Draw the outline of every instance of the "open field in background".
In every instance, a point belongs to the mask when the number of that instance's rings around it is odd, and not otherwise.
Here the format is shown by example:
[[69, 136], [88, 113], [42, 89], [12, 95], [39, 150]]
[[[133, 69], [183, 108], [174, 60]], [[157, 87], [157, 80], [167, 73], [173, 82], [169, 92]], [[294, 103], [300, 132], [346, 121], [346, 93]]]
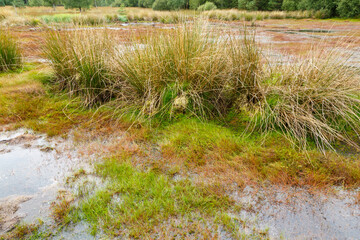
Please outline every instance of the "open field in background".
[[[311, 237], [355, 237], [358, 232], [359, 215], [355, 212], [360, 201], [360, 167], [358, 145], [358, 114], [360, 63], [360, 21], [310, 19], [311, 13], [268, 13], [221, 10], [200, 14], [193, 11], [169, 12], [155, 12], [148, 9], [126, 8], [124, 15], [128, 19], [119, 18], [119, 8], [94, 8], [80, 15], [73, 10], [45, 8], [26, 8], [14, 13], [12, 8], [0, 8], [0, 25], [18, 40], [25, 64], [19, 69], [0, 74], [0, 125], [9, 130], [24, 128], [52, 136], [66, 138], [78, 149], [82, 158], [95, 160], [93, 169], [81, 169], [71, 174], [65, 184], [67, 192], [59, 194], [51, 208], [53, 223], [20, 225], [1, 239], [28, 237], [32, 239], [48, 239], [75, 226], [85, 224], [84, 231], [106, 237], [153, 238], [242, 239], [295, 238], [313, 230]], [[317, 122], [291, 114], [293, 109], [325, 121], [339, 123], [339, 131], [354, 142], [348, 141]], [[293, 220], [292, 204], [304, 205], [315, 212], [330, 208], [329, 216], [338, 216], [337, 210], [345, 215], [328, 221], [322, 211], [320, 220], [300, 208], [295, 211], [300, 220]], [[198, 34], [182, 31], [184, 14], [188, 17], [187, 26], [191, 26], [195, 17], [206, 17]], [[231, 79], [238, 74], [247, 81], [246, 87], [231, 93]], [[256, 120], [257, 114], [267, 120], [262, 125], [267, 131], [262, 132], [262, 128], [248, 131], [251, 118]], [[202, 114], [191, 114], [180, 107], [184, 102], [193, 104], [190, 110]], [[239, 112], [227, 110], [233, 102], [243, 106]], [[179, 113], [166, 107], [168, 102], [180, 105]], [[332, 150], [326, 143], [311, 139], [315, 136], [331, 141]], [[211, 78], [212, 87], [196, 88]], [[350, 189], [349, 193], [338, 193], [334, 186]], [[244, 44], [244, 31], [250, 42], [255, 35], [255, 43]], [[267, 111], [273, 112], [278, 119], [267, 119]], [[329, 59], [337, 61], [321, 65], [319, 61]], [[268, 98], [265, 108], [262, 112], [262, 98]], [[208, 114], [225, 113], [222, 119]], [[313, 135], [303, 126], [307, 124], [314, 130]], [[124, 112], [130, 101], [135, 107]], [[272, 127], [278, 124], [284, 126], [283, 131]], [[258, 100], [252, 91], [262, 93]], [[266, 223], [269, 218], [273, 221], [269, 229]], [[244, 99], [232, 100], [244, 93]], [[152, 111], [161, 112], [152, 119]], [[333, 199], [324, 204], [323, 197]], [[219, 99], [226, 104], [218, 104], [214, 99]], [[259, 75], [255, 82], [253, 72]], [[320, 105], [329, 110], [322, 112]], [[295, 108], [288, 111], [288, 104]], [[294, 139], [288, 133], [299, 136]], [[275, 215], [283, 219], [271, 218]]]
[[[26, 25], [35, 26], [42, 23], [82, 23], [94, 25], [107, 23], [126, 22], [150, 21], [166, 23], [175, 23], [179, 21], [180, 16], [186, 15], [190, 17], [196, 17], [203, 16], [213, 20], [230, 21], [238, 21], [238, 20], [251, 22], [269, 19], [319, 19], [315, 11], [295, 11], [291, 12], [279, 11], [263, 12], [265, 11], [246, 11], [234, 9], [228, 10], [214, 10], [202, 12], [191, 10], [169, 11], [155, 11], [151, 9], [141, 8], [127, 8], [105, 7], [92, 8], [82, 13], [71, 9], [66, 9], [63, 7], [57, 7], [55, 12], [52, 7], [31, 7], [14, 9], [13, 7], [8, 6], [0, 8], [0, 17], [1, 25]], [[355, 22], [360, 20], [354, 19], [348, 19]]]
[[[35, 58], [36, 57], [40, 58], [40, 50], [41, 42], [43, 37], [42, 32], [46, 31], [46, 25], [62, 25], [67, 24], [70, 29], [73, 22], [72, 17], [78, 16], [79, 20], [74, 22], [77, 24], [82, 23], [81, 19], [89, 15], [89, 22], [84, 24], [89, 26], [94, 25], [101, 26], [108, 25], [106, 16], [112, 21], [111, 26], [116, 26], [113, 30], [122, 41], [127, 41], [129, 36], [136, 32], [140, 32], [155, 31], [174, 27], [173, 21], [162, 21], [160, 17], [175, 16], [175, 23], [186, 16], [190, 18], [195, 17], [211, 15], [211, 12], [202, 15], [193, 11], [167, 12], [157, 12], [150, 9], [126, 8], [125, 13], [128, 19], [134, 23], [130, 24], [122, 22], [112, 15], [118, 15], [120, 8], [104, 7], [94, 8], [80, 15], [74, 10], [65, 9], [59, 6], [55, 13], [52, 8], [42, 7], [31, 7], [20, 9], [15, 13], [12, 7], [0, 8], [0, 15], [6, 16], [0, 22], [0, 24], [5, 26], [10, 25], [13, 33], [21, 38], [25, 57]], [[216, 27], [216, 30], [221, 29], [232, 29], [235, 33], [247, 25], [248, 28], [255, 27], [258, 41], [262, 46], [267, 46], [272, 50], [286, 54], [303, 54], [314, 45], [319, 44], [326, 46], [330, 48], [339, 44], [348, 43], [351, 50], [346, 52], [351, 53], [352, 49], [356, 59], [358, 47], [360, 41], [360, 22], [348, 20], [337, 20], [296, 19], [261, 19], [251, 18], [250, 22], [244, 22], [243, 19], [228, 21], [219, 17], [211, 20], [210, 26]], [[242, 12], [237, 10], [218, 10], [216, 11], [230, 14], [233, 12], [237, 13]], [[51, 19], [51, 15], [58, 15], [55, 19]], [[32, 21], [33, 16], [37, 18], [37, 21]], [[91, 19], [98, 16], [100, 20]], [[249, 14], [258, 14], [255, 12], [249, 12]], [[153, 19], [152, 15], [157, 16]]]

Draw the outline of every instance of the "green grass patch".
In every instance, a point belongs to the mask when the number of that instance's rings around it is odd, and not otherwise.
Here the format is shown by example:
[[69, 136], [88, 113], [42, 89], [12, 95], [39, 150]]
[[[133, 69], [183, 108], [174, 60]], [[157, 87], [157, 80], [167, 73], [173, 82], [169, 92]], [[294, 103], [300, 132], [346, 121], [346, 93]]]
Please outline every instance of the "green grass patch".
[[232, 130], [228, 127], [224, 127], [214, 123], [204, 123], [194, 119], [186, 119], [168, 126], [160, 131], [161, 135], [156, 140], [161, 147], [162, 154], [167, 161], [163, 165], [171, 165], [174, 161], [176, 166], [184, 171], [195, 171], [203, 177], [205, 182], [213, 180], [227, 189], [233, 183], [243, 186], [250, 184], [261, 184], [269, 181], [275, 184], [321, 187], [333, 185], [359, 186], [360, 176], [360, 164], [357, 153], [350, 156], [342, 156], [338, 154], [329, 152], [323, 154], [316, 149], [315, 144], [306, 151], [301, 151], [297, 149], [280, 133], [275, 132], [264, 137], [260, 132], [254, 132], [250, 135], [239, 134], [238, 130]]
[[47, 24], [54, 23], [71, 23], [73, 20], [74, 16], [77, 16], [73, 14], [56, 14], [54, 15], [44, 15], [39, 18], [43, 21], [43, 22]]
[[230, 200], [226, 197], [221, 197], [210, 193], [204, 188], [195, 187], [190, 181], [183, 180], [179, 181], [172, 181], [168, 177], [152, 171], [140, 172], [128, 163], [114, 159], [110, 159], [96, 166], [96, 173], [100, 176], [109, 181], [108, 185], [103, 189], [98, 191], [91, 197], [80, 204], [79, 208], [75, 208], [73, 214], [79, 218], [78, 220], [84, 220], [91, 223], [94, 235], [98, 229], [102, 229], [106, 233], [115, 236], [122, 235], [125, 230], [133, 237], [137, 237], [146, 236], [154, 231], [154, 227], [172, 217], [182, 217], [197, 212], [206, 216], [211, 215], [215, 215], [217, 211], [222, 211], [227, 209], [230, 205]]

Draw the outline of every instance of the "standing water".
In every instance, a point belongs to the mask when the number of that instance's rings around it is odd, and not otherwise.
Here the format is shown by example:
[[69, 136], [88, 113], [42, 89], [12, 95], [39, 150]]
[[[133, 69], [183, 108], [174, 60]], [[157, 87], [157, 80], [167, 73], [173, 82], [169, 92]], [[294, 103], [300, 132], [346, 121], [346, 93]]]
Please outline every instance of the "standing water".
[[44, 136], [21, 130], [10, 132], [0, 132], [0, 235], [5, 232], [10, 230], [22, 219], [27, 222], [31, 222], [39, 218], [45, 219], [49, 217], [49, 209], [51, 202], [55, 200], [57, 193], [61, 188], [62, 182], [69, 173], [74, 169], [79, 168], [80, 160], [74, 155], [75, 151], [65, 150], [65, 140], [50, 141]]

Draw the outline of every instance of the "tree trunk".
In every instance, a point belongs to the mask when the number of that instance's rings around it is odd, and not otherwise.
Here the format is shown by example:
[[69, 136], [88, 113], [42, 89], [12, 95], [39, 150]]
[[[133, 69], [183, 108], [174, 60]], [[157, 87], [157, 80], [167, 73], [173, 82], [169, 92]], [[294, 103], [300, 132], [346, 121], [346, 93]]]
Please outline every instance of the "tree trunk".
[[53, 10], [56, 11], [56, 5], [57, 4], [53, 3]]
[[82, 12], [82, 8], [80, 7], [79, 6], [80, 14]]

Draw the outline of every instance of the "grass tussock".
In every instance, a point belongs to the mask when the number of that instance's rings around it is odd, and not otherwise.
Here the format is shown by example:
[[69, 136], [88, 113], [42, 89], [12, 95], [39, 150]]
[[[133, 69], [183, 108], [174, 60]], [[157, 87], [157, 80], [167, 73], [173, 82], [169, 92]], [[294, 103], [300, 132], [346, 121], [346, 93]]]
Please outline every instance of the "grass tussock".
[[110, 61], [115, 50], [113, 43], [105, 31], [94, 31], [83, 29], [82, 30], [61, 32], [51, 31], [47, 32], [46, 43], [44, 49], [44, 53], [51, 62], [52, 67], [55, 71], [56, 77], [55, 83], [61, 90], [65, 89], [72, 94], [76, 94], [82, 97], [85, 105], [91, 106], [100, 103], [108, 102], [113, 96], [113, 91], [115, 76], [112, 72]]
[[0, 29], [0, 72], [2, 72], [10, 70], [14, 70], [20, 67], [22, 63], [22, 61], [20, 49], [17, 41], [11, 36], [10, 32], [3, 29]]
[[260, 54], [252, 37], [236, 38], [226, 33], [222, 37], [207, 31], [207, 25], [201, 21], [194, 24], [183, 24], [171, 32], [164, 32], [157, 35], [149, 35], [140, 39], [139, 43], [126, 46], [119, 50], [115, 58], [116, 64], [116, 70], [121, 77], [135, 92], [134, 99], [141, 107], [141, 112], [150, 116], [172, 117], [179, 113], [188, 113], [204, 119], [222, 116], [228, 112], [242, 93], [254, 99], [258, 71], [260, 71]]
[[264, 98], [257, 106], [256, 112], [253, 116], [253, 121], [258, 121], [256, 124], [266, 131], [279, 130], [306, 149], [307, 143], [309, 139], [313, 139], [318, 147], [323, 150], [330, 148], [335, 141], [341, 141], [358, 148], [357, 141], [359, 134], [360, 99], [359, 93], [360, 81], [358, 73], [354, 68], [347, 66], [347, 58], [343, 58], [334, 50], [322, 50], [313, 50], [309, 55], [304, 58], [294, 60], [291, 64], [273, 67], [270, 72], [269, 76], [265, 74], [261, 85], [261, 91]]

